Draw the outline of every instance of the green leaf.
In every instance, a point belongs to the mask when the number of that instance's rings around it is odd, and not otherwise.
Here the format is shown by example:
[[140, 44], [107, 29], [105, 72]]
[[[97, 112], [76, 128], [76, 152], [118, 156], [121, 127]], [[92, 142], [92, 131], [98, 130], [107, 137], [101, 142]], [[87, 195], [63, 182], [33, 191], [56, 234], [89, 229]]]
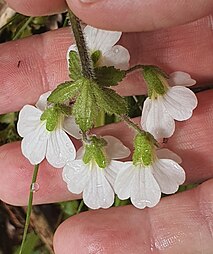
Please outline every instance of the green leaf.
[[134, 140], [134, 147], [133, 160], [133, 164], [135, 165], [139, 164], [143, 164], [144, 166], [148, 166], [152, 163], [153, 159], [153, 144], [150, 140], [148, 132], [144, 134], [137, 134]]
[[165, 89], [165, 85], [163, 83], [161, 74], [157, 71], [156, 72], [156, 68], [149, 66], [145, 66], [147, 67], [144, 67], [142, 72], [143, 74], [143, 76], [148, 86], [148, 88], [149, 94], [148, 92], [149, 97], [151, 97], [154, 91], [158, 94], [162, 95], [165, 94], [166, 90]]
[[48, 98], [48, 102], [55, 103], [62, 103], [76, 96], [78, 93], [81, 86], [82, 82], [83, 81], [79, 80], [75, 82], [70, 81], [66, 81], [66, 82], [59, 85], [51, 94]]
[[64, 115], [68, 116], [72, 115], [72, 110], [71, 106], [63, 105], [65, 104], [56, 104], [55, 107], [57, 107], [58, 110]]
[[115, 86], [119, 84], [118, 83], [122, 81], [126, 74], [125, 71], [119, 70], [115, 68], [112, 66], [108, 67], [104, 66], [105, 67], [99, 67], [95, 68], [95, 75], [97, 80], [96, 81], [99, 85], [107, 87], [111, 86]]
[[46, 109], [41, 116], [40, 120], [43, 121], [47, 120], [46, 121], [46, 129], [49, 131], [53, 131], [56, 127], [57, 126], [60, 115], [60, 113], [56, 107], [52, 107], [47, 109]]
[[69, 54], [69, 76], [71, 79], [71, 80], [75, 81], [83, 77], [82, 73], [82, 69], [80, 59], [78, 53], [74, 51], [70, 51]]
[[82, 85], [81, 93], [79, 94], [73, 107], [73, 114], [75, 117], [76, 122], [84, 133], [93, 127], [94, 121], [98, 113], [98, 109], [97, 107], [95, 98], [92, 92], [92, 90], [93, 82], [90, 81], [85, 79]]
[[93, 91], [98, 107], [99, 107], [109, 114], [122, 115], [127, 113], [128, 112], [128, 108], [126, 100], [115, 92], [115, 91], [109, 88], [101, 88], [97, 85], [93, 85]]

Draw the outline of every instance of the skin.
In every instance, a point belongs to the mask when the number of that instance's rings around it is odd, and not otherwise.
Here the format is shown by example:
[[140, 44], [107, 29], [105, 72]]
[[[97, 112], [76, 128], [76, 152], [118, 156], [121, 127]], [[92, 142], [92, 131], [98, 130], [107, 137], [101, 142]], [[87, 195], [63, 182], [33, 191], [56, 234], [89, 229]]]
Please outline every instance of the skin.
[[[163, 198], [156, 208], [139, 210], [131, 206], [86, 212], [68, 219], [57, 229], [54, 239], [55, 254], [69, 254], [71, 249], [73, 254], [95, 253], [138, 254], [144, 253], [171, 254], [193, 254], [198, 253], [211, 254], [213, 250], [213, 179], [212, 135], [213, 107], [212, 97], [213, 91], [209, 90], [198, 94], [199, 105], [192, 118], [187, 121], [176, 123], [176, 131], [174, 135], [168, 142], [168, 147], [182, 157], [188, 183], [203, 182], [196, 189]], [[178, 70], [189, 72], [197, 81], [198, 85], [213, 83], [213, 16], [213, 0], [181, 1], [161, 0], [145, 1], [135, 0], [133, 5], [131, 0], [100, 0], [92, 4], [82, 3], [77, 0], [72, 0], [67, 3], [81, 19], [88, 23], [98, 27], [131, 32], [136, 31], [140, 33], [124, 34], [120, 43], [128, 48], [132, 57], [131, 64], [141, 63], [158, 65], [170, 72]], [[56, 31], [13, 42], [4, 43], [0, 45], [0, 74], [1, 78], [0, 95], [0, 113], [20, 110], [23, 105], [35, 103], [41, 93], [53, 88], [59, 83], [68, 78], [65, 57], [67, 48], [72, 42], [69, 29], [61, 29]], [[26, 205], [33, 168], [21, 154], [20, 142], [0, 146], [0, 171], [2, 176], [0, 180], [0, 199], [13, 205]], [[41, 188], [35, 195], [35, 203], [46, 203], [78, 198], [67, 191], [66, 186], [61, 177], [61, 171], [52, 168], [44, 161], [40, 169], [38, 179]], [[58, 0], [52, 0], [50, 5], [48, 0], [8, 0], [9, 4], [19, 12], [30, 15], [41, 15], [58, 12], [66, 9], [66, 2]], [[120, 85], [116, 89], [121, 95], [128, 95], [145, 93], [146, 89], [140, 76], [136, 73], [131, 75]], [[94, 130], [95, 133], [113, 135], [121, 139], [125, 145], [130, 146], [133, 133], [129, 134], [130, 129], [122, 123]], [[16, 66], [21, 60], [19, 68]]]

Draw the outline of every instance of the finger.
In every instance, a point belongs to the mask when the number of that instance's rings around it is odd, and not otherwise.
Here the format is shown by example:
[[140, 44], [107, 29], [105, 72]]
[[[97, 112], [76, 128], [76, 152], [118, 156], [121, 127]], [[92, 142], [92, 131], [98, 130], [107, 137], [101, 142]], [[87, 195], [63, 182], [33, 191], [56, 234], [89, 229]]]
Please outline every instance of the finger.
[[145, 253], [149, 254], [153, 253], [166, 254], [193, 253], [203, 253], [208, 254], [212, 253], [213, 246], [212, 235], [212, 227], [213, 217], [212, 213], [213, 205], [213, 180], [205, 183], [193, 190], [178, 194], [174, 196], [163, 198], [159, 204], [155, 208], [142, 210], [137, 209], [131, 206], [113, 208], [106, 210], [101, 210], [86, 212], [70, 218], [60, 225], [56, 232], [54, 239], [54, 247], [55, 253], [66, 254], [71, 250], [73, 254], [94, 253], [103, 253], [108, 254], [115, 253], [119, 254], [130, 253], [138, 254]]
[[[213, 163], [212, 150], [208, 148], [212, 146], [212, 132], [213, 104], [212, 99], [213, 91], [200, 93], [198, 97], [199, 105], [191, 119], [185, 122], [178, 124], [178, 130], [168, 143], [170, 148], [175, 152], [180, 155], [183, 160], [183, 166], [187, 175], [187, 182], [199, 182], [213, 177]], [[20, 144], [19, 142], [12, 144], [8, 144], [4, 146], [0, 147], [0, 170], [1, 174], [0, 183], [0, 199], [8, 203], [19, 205], [26, 205], [31, 181], [33, 168], [21, 153]], [[35, 203], [47, 203], [71, 199], [76, 197], [76, 196], [68, 192], [66, 186], [61, 177], [61, 170], [52, 168], [46, 162], [43, 163], [39, 172], [39, 177], [37, 182], [40, 186], [40, 190], [35, 193]], [[132, 141], [134, 134], [123, 122], [118, 124], [112, 124], [96, 130], [96, 134], [107, 135], [112, 135], [120, 139], [127, 147], [132, 147]]]
[[67, 6], [65, 0], [51, 0], [51, 2], [47, 0], [39, 0], [35, 1], [31, 0], [18, 0], [20, 1], [12, 0], [6, 0], [9, 6], [18, 12], [22, 13], [26, 15], [32, 16], [36, 16], [47, 15], [62, 12], [66, 10]]
[[184, 24], [191, 21], [196, 20], [211, 13], [213, 9], [213, 2], [210, 0], [196, 0], [198, 1], [190, 0], [185, 1], [169, 0], [161, 0], [147, 1], [135, 0], [133, 3], [132, 0], [125, 0], [127, 1], [119, 0], [115, 1], [111, 0], [103, 0], [89, 1], [94, 3], [87, 4], [88, 0], [67, 0], [67, 3], [77, 16], [81, 18], [84, 22], [92, 25], [98, 27], [111, 30], [126, 31], [126, 32], [133, 31], [146, 31], [151, 30]]
[[[198, 19], [211, 13], [213, 8], [213, 4], [211, 0], [202, 1], [204, 0], [197, 1], [189, 0], [188, 1], [164, 0], [164, 2], [157, 0], [147, 3], [146, 1], [136, 0], [133, 5], [131, 0], [125, 1], [120, 0], [118, 1], [109, 0], [105, 1], [101, 0], [97, 0], [92, 4], [87, 4], [85, 0], [67, 0], [68, 4], [75, 13], [84, 21], [96, 27], [99, 27], [107, 29], [123, 31], [144, 31], [167, 27], [170, 26], [178, 25]], [[49, 0], [39, 0], [35, 1], [31, 0], [24, 0], [20, 1], [12, 0], [7, 0], [8, 4], [17, 11], [26, 15], [34, 16], [39, 15], [45, 15], [63, 11], [66, 7], [66, 4], [64, 0], [53, 0], [50, 5]]]
[[[67, 67], [65, 58], [67, 49], [71, 43], [70, 33], [70, 29], [62, 29], [57, 31], [45, 33], [45, 34], [28, 38], [14, 42], [5, 43], [0, 45], [0, 74], [1, 78], [0, 93], [0, 113], [8, 112], [18, 110], [25, 104], [34, 104], [42, 93], [53, 88], [59, 83], [63, 82], [68, 79]], [[138, 63], [147, 64], [153, 64], [158, 65], [169, 72], [180, 70], [188, 72], [192, 74], [193, 78], [197, 79], [198, 83], [204, 83], [211, 82], [213, 78], [212, 65], [213, 67], [213, 35], [209, 16], [195, 23], [179, 27], [166, 30], [139, 34], [124, 34], [121, 43], [130, 50], [132, 66]], [[143, 80], [140, 73], [136, 73], [128, 76], [116, 89], [123, 95], [141, 94], [146, 91]]]

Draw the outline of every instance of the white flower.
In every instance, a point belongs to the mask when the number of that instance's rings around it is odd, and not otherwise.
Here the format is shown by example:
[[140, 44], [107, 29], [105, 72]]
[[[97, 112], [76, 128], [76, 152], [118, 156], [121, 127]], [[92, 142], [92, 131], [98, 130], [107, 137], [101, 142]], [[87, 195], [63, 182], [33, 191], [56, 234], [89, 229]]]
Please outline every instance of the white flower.
[[168, 87], [168, 89], [164, 95], [159, 95], [155, 98], [147, 98], [144, 103], [142, 114], [141, 125], [144, 130], [149, 132], [157, 139], [171, 137], [175, 130], [175, 120], [182, 121], [189, 119], [192, 115], [193, 110], [197, 107], [197, 99], [194, 93], [189, 89], [183, 86], [190, 86], [195, 85], [196, 81], [192, 79], [189, 74], [182, 72], [175, 72], [170, 75], [168, 82], [172, 87]]
[[81, 159], [83, 154], [83, 149], [81, 148], [79, 149], [77, 159], [73, 161], [68, 162], [63, 171], [63, 178], [66, 183], [68, 188], [70, 192], [77, 194], [83, 193], [83, 199], [86, 205], [92, 209], [104, 208], [108, 208], [113, 204], [114, 200], [114, 195], [113, 186], [116, 174], [116, 172], [119, 168], [122, 163], [112, 159], [121, 159], [127, 157], [130, 153], [129, 149], [122, 144], [117, 138], [110, 136], [106, 136], [103, 138], [107, 141], [107, 145], [105, 151], [107, 158], [111, 160], [105, 169], [101, 168], [97, 165], [95, 161], [91, 161], [87, 164], [84, 164], [83, 160]]
[[[118, 69], [124, 70], [128, 69], [129, 65], [130, 55], [127, 49], [120, 45], [115, 45], [119, 40], [122, 34], [122, 32], [110, 31], [103, 30], [92, 27], [87, 25], [84, 29], [85, 39], [89, 50], [91, 54], [97, 51], [100, 51], [101, 55], [99, 60], [97, 64], [99, 66], [113, 66]], [[67, 58], [69, 59], [69, 52], [72, 51], [76, 51], [77, 53], [77, 46], [73, 43], [68, 50]]]
[[61, 119], [61, 121], [58, 125], [55, 130], [51, 131], [51, 132], [46, 129], [46, 121], [41, 121], [40, 119], [43, 112], [47, 106], [47, 99], [51, 92], [47, 92], [40, 97], [35, 107], [31, 105], [25, 105], [21, 110], [19, 115], [19, 119], [17, 125], [18, 132], [21, 137], [23, 137], [21, 144], [22, 153], [33, 165], [38, 164], [46, 157], [47, 160], [53, 167], [60, 168], [64, 166], [68, 160], [73, 160], [76, 156], [76, 150], [72, 142], [69, 137], [65, 132], [65, 131], [71, 135], [76, 138], [80, 138], [80, 128], [76, 125], [73, 117], [68, 117], [64, 119]]
[[[142, 209], [146, 207], [154, 207], [160, 201], [161, 193], [170, 194], [175, 193], [178, 189], [179, 185], [184, 183], [185, 179], [185, 173], [182, 167], [175, 161], [173, 159], [178, 159], [178, 162], [180, 162], [180, 157], [168, 150], [160, 151], [160, 156], [149, 166], [146, 167], [142, 165], [135, 166], [132, 162], [128, 162], [121, 164], [122, 168], [118, 172], [115, 182], [114, 187], [115, 192], [121, 200], [124, 200], [130, 198], [133, 205], [138, 208]], [[163, 156], [164, 158], [160, 157]]]

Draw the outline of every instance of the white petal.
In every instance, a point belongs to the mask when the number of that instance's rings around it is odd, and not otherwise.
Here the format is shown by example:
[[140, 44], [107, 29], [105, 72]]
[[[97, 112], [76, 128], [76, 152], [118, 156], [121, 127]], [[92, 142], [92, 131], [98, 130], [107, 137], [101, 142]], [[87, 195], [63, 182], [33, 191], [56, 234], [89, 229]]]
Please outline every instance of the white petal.
[[17, 130], [20, 136], [23, 137], [33, 132], [39, 127], [41, 123], [40, 119], [42, 112], [38, 109], [33, 106], [29, 105], [25, 105], [21, 110], [19, 114], [19, 117], [17, 125]]
[[49, 134], [47, 130], [46, 129], [45, 123], [44, 123], [37, 127], [35, 131], [30, 133], [24, 137], [21, 143], [21, 147], [23, 155], [29, 160], [31, 164], [35, 165], [40, 163], [45, 157], [46, 153], [47, 143], [49, 136]]
[[160, 201], [161, 193], [159, 186], [154, 177], [152, 174], [151, 169], [147, 167], [147, 168], [136, 167], [134, 175], [134, 178], [132, 182], [131, 199], [132, 204], [136, 207], [140, 209], [142, 209], [146, 207], [154, 207]]
[[170, 88], [164, 96], [164, 98], [163, 103], [169, 114], [176, 120], [181, 121], [189, 119], [192, 115], [192, 111], [196, 108], [197, 104], [197, 99], [195, 94], [189, 89], [185, 87], [177, 86]]
[[62, 168], [67, 162], [68, 161], [74, 160], [76, 156], [76, 150], [72, 142], [66, 133], [61, 129], [57, 129], [54, 131], [50, 132], [50, 136], [48, 141], [46, 158], [49, 163], [54, 167], [58, 168]]
[[183, 184], [185, 180], [185, 172], [181, 166], [179, 164], [172, 160], [168, 159], [160, 159], [155, 162], [152, 166], [153, 170], [153, 174], [159, 185], [162, 192], [166, 194], [170, 194], [175, 193], [178, 189], [180, 184]]
[[45, 93], [40, 96], [38, 101], [37, 102], [35, 106], [42, 111], [44, 111], [47, 107], [48, 104], [47, 99], [50, 95], [51, 93], [51, 91], [49, 91]]
[[175, 123], [172, 117], [169, 115], [162, 102], [163, 98], [161, 97], [156, 98], [158, 99], [153, 100], [148, 98], [145, 100], [142, 112], [141, 125], [144, 130], [149, 132], [157, 139], [170, 137], [174, 133], [175, 127]]
[[103, 66], [113, 66], [118, 69], [123, 70], [127, 70], [129, 67], [130, 55], [128, 50], [122, 46], [118, 45], [116, 45], [112, 47], [112, 48], [105, 52], [100, 60], [100, 65]]
[[83, 199], [85, 203], [89, 208], [93, 209], [104, 208], [108, 208], [113, 204], [114, 200], [114, 193], [112, 188], [105, 176], [105, 174], [104, 169], [99, 168], [96, 164], [93, 164], [89, 181], [85, 188], [83, 192]]
[[125, 146], [123, 144], [120, 140], [112, 136], [104, 136], [104, 138], [107, 142], [107, 146], [105, 148], [106, 153], [109, 158], [112, 159], [121, 159], [125, 158], [129, 156], [131, 152], [130, 152], [129, 148], [128, 148]]
[[115, 182], [118, 172], [124, 167], [124, 163], [123, 162], [111, 160], [110, 164], [104, 169], [105, 173], [105, 175], [107, 179], [111, 185], [113, 188], [115, 183]]
[[68, 48], [67, 53], [67, 57], [66, 55], [68, 65], [69, 65], [69, 61], [70, 57], [69, 58], [69, 53], [72, 51], [78, 52], [78, 49], [76, 44], [73, 44]]
[[81, 139], [82, 136], [81, 131], [78, 125], [76, 124], [75, 119], [74, 117], [66, 117], [64, 120], [63, 124], [63, 128], [68, 134], [77, 139]]
[[91, 171], [90, 170], [88, 165], [84, 164], [82, 160], [75, 160], [67, 163], [63, 169], [62, 175], [63, 179], [67, 184], [68, 190], [73, 193], [78, 194], [79, 194], [83, 191], [85, 187], [88, 183], [90, 176]]
[[159, 159], [169, 159], [173, 160], [179, 164], [183, 163], [182, 162], [182, 160], [180, 156], [179, 156], [175, 153], [168, 149], [164, 148], [162, 149], [160, 149], [156, 151], [156, 154]]
[[131, 194], [131, 189], [133, 185], [133, 180], [136, 170], [134, 165], [132, 165], [132, 162], [126, 162], [119, 171], [116, 178], [114, 185], [114, 189], [116, 194], [118, 195], [119, 199], [124, 200], [129, 198]]
[[190, 75], [187, 73], [179, 71], [177, 71], [172, 73], [171, 72], [170, 77], [168, 81], [170, 86], [188, 86], [186, 87], [192, 86], [196, 84], [196, 80], [192, 79]]
[[102, 53], [103, 54], [104, 53], [116, 44], [120, 38], [122, 34], [121, 32], [109, 31], [98, 29], [87, 25], [84, 29], [84, 31], [88, 48], [92, 51], [100, 50]]

